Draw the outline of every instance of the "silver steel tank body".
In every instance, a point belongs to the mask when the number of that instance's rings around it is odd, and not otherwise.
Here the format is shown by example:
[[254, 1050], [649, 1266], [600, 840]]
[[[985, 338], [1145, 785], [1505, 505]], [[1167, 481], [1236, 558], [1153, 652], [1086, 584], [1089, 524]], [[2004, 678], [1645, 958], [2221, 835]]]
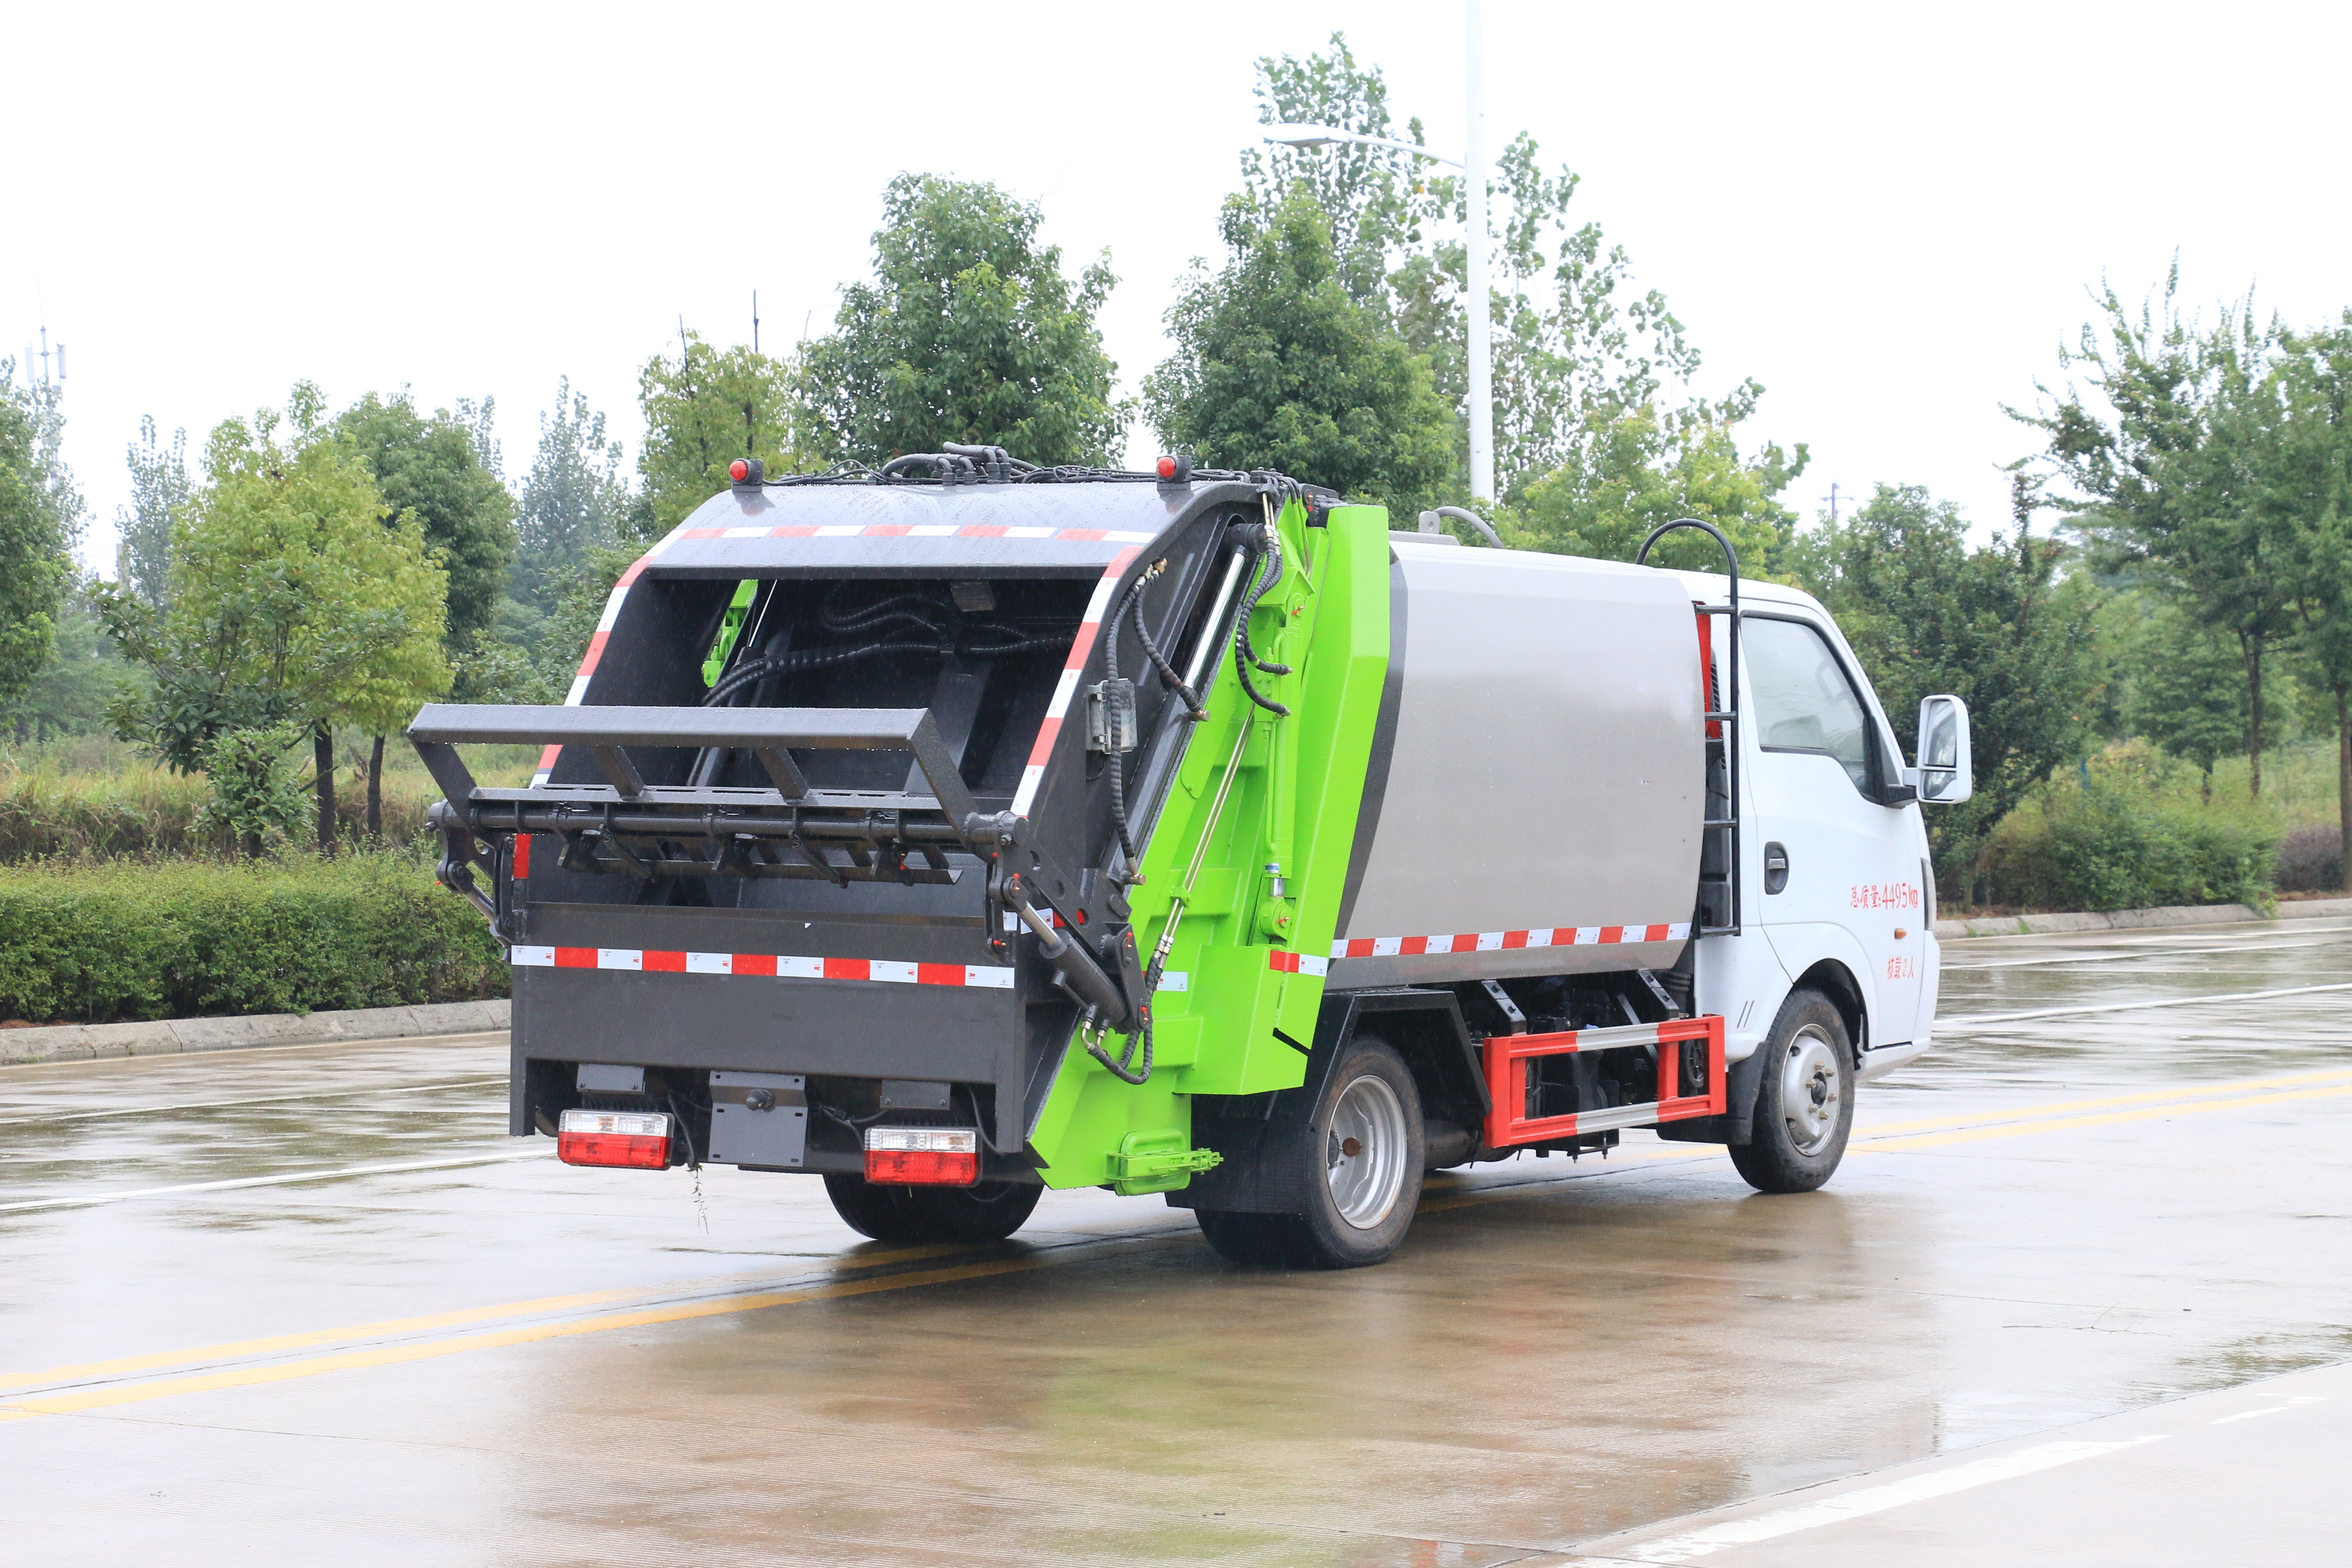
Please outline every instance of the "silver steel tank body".
[[1704, 800], [1704, 714], [1695, 610], [1686, 587], [1658, 569], [1554, 554], [1391, 542], [1391, 658], [1328, 979], [1334, 988], [1671, 966], [1685, 948], [1696, 898]]

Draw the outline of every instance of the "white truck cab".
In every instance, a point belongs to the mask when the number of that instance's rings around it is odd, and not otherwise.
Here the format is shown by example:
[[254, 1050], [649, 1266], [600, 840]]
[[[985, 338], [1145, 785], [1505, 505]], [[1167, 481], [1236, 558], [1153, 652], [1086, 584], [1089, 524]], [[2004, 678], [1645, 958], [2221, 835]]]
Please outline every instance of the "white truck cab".
[[[1727, 1058], [1743, 1060], [1771, 1035], [1781, 998], [1807, 987], [1847, 1000], [1859, 1082], [1877, 1078], [1925, 1052], [1931, 1040], [1939, 954], [1934, 931], [1934, 880], [1921, 805], [1963, 801], [1970, 792], [1966, 709], [1957, 697], [1929, 697], [1920, 710], [1926, 768], [1906, 765], [1881, 704], [1834, 619], [1814, 596], [1783, 584], [1743, 580], [1740, 589], [1738, 845], [1742, 865], [1739, 931], [1703, 937], [1696, 973], [1700, 1009], [1727, 1016]], [[1717, 574], [1681, 573], [1696, 604], [1728, 615], [1727, 580]], [[1715, 680], [1729, 679], [1723, 638], [1714, 639]]]

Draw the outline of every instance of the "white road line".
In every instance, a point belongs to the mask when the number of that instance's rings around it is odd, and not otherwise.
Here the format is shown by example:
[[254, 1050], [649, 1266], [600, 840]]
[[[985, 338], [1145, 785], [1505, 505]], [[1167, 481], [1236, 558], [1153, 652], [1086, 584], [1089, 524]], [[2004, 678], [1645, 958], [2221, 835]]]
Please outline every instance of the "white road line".
[[0, 1128], [75, 1121], [103, 1118], [167, 1113], [370, 1095], [416, 1094], [449, 1088], [507, 1085], [509, 1079], [502, 1077], [436, 1081], [424, 1084], [318, 1091], [314, 1093], [255, 1097], [226, 1101], [159, 1105], [14, 1117], [0, 1121]]
[[1937, 1019], [1937, 1032], [2045, 1018], [2136, 1010], [2144, 1010], [2352, 990], [2352, 983], [2329, 984], [2229, 994], [2157, 998], [2133, 1002], [2071, 1006], [2003, 1014], [1975, 1016]]
[[0, 1204], [0, 1213], [16, 1213], [199, 1193], [339, 1179], [359, 1176], [458, 1168], [552, 1156], [551, 1147], [456, 1158], [297, 1172], [270, 1175], [85, 1194], [78, 1196]]
[[2184, 956], [2331, 947], [2340, 945], [2322, 940], [2206, 948], [2171, 949], [2128, 952], [2104, 952], [2053, 957], [1996, 961], [1975, 963], [1943, 963], [1940, 966], [1942, 973], [1989, 971], [2014, 967], [2123, 962]]
[[2242, 1412], [2210, 1422], [2209, 1425], [2224, 1425], [2281, 1412], [2302, 1405], [2326, 1402], [2322, 1396], [2298, 1396], [2282, 1404]]
[[1570, 1560], [1572, 1563], [1600, 1565], [1620, 1563], [1668, 1564], [1685, 1563], [1728, 1548], [1768, 1540], [1882, 1511], [2163, 1439], [2159, 1434], [2125, 1441], [2052, 1443], [1869, 1488], [1609, 1552], [1589, 1553]]

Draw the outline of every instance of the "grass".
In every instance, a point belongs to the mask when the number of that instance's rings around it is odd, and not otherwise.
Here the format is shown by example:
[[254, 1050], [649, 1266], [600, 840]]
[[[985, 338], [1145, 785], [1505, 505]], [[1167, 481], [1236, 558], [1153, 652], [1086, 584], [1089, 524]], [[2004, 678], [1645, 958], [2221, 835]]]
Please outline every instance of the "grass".
[[[207, 789], [202, 775], [176, 775], [130, 744], [103, 736], [81, 736], [25, 745], [0, 744], [0, 865], [48, 858], [95, 859], [208, 855], [219, 850], [195, 830]], [[383, 788], [384, 838], [393, 845], [413, 842], [423, 833], [425, 810], [440, 794], [411, 748], [396, 736], [386, 746]], [[363, 836], [366, 740], [355, 735], [338, 734], [338, 816], [341, 837], [355, 844]], [[477, 777], [486, 785], [512, 788], [527, 783], [539, 754], [533, 747], [473, 747], [465, 754]]]

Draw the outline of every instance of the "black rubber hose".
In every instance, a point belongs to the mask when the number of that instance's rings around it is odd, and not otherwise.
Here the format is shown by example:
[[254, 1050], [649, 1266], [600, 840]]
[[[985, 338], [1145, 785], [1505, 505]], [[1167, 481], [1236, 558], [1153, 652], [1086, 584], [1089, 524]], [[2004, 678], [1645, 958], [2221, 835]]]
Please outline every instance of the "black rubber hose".
[[1250, 678], [1251, 666], [1269, 675], [1290, 675], [1290, 667], [1260, 659], [1252, 645], [1248, 630], [1250, 619], [1260, 600], [1278, 584], [1284, 571], [1278, 537], [1269, 537], [1265, 548], [1265, 570], [1244, 602], [1236, 618], [1234, 639], [1236, 673], [1246, 694], [1259, 707], [1282, 718], [1290, 715], [1289, 708], [1260, 693]]

